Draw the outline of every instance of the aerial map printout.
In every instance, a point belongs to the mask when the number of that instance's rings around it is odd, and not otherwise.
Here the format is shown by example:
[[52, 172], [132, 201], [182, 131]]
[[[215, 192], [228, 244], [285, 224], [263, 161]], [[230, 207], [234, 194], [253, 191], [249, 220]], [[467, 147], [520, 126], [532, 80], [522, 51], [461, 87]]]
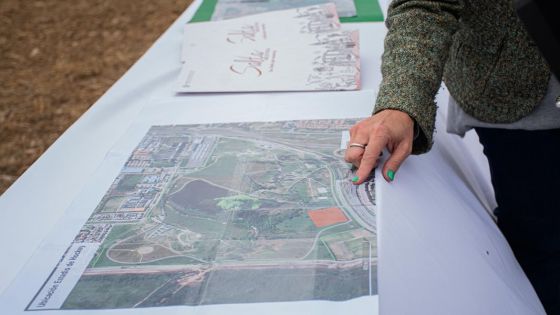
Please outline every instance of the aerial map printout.
[[355, 119], [152, 126], [134, 150], [91, 215], [29, 304], [26, 310], [76, 309], [81, 310], [158, 307], [184, 305], [195, 309], [204, 305], [307, 301], [319, 300], [340, 302], [377, 295], [377, 237], [374, 186], [373, 179], [357, 187], [350, 182], [351, 171], [343, 159], [348, 129], [355, 123]]

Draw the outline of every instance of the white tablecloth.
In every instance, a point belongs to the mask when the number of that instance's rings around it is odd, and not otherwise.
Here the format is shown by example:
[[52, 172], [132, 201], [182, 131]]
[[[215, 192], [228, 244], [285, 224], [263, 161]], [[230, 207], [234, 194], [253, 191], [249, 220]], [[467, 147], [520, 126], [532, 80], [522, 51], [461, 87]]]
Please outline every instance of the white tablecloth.
[[[428, 154], [410, 158], [400, 170], [394, 183], [388, 184], [382, 180], [378, 181], [379, 272], [380, 314], [390, 314], [545, 314], [536, 296], [488, 212], [494, 204], [486, 163], [475, 135], [471, 133], [464, 139], [445, 133], [444, 123], [447, 94], [444, 88], [439, 95], [438, 129], [435, 148]], [[69, 128], [15, 184], [0, 197], [0, 293], [0, 310], [11, 309], [18, 301], [19, 294], [11, 286], [42, 241], [53, 229], [64, 213], [94, 175], [106, 156], [140, 113], [177, 110], [183, 123], [358, 117], [366, 117], [371, 113], [380, 80], [380, 59], [386, 30], [382, 23], [344, 24], [345, 28], [360, 29], [363, 90], [351, 92], [261, 93], [209, 95], [176, 95], [172, 89], [180, 69], [182, 25], [188, 21], [201, 1], [197, 0], [154, 44], [146, 54], [73, 125]], [[25, 300], [31, 292], [22, 292], [21, 301]], [[144, 314], [148, 310], [135, 310]]]

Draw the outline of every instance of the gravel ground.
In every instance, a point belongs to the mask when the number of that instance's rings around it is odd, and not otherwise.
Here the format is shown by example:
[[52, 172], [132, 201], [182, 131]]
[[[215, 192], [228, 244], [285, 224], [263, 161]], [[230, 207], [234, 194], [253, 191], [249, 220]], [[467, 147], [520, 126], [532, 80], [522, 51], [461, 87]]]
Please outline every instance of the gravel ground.
[[34, 161], [133, 64], [150, 46], [157, 38], [188, 6], [192, 0], [53, 0], [47, 1], [23, 0], [0, 0], [0, 194], [4, 192]]

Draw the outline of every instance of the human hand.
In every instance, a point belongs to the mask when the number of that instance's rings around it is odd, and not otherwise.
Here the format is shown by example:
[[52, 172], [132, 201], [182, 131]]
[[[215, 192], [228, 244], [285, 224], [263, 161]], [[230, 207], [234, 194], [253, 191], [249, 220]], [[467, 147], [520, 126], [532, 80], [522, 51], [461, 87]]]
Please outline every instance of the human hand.
[[357, 167], [356, 176], [351, 180], [355, 184], [360, 184], [364, 182], [372, 171], [376, 166], [382, 150], [386, 147], [391, 155], [384, 164], [382, 173], [385, 179], [389, 182], [393, 181], [396, 173], [400, 166], [411, 153], [414, 134], [414, 121], [407, 113], [396, 110], [387, 109], [379, 112], [374, 115], [355, 124], [350, 130], [350, 144], [364, 144], [365, 148], [357, 146], [349, 146], [345, 154], [345, 160]]

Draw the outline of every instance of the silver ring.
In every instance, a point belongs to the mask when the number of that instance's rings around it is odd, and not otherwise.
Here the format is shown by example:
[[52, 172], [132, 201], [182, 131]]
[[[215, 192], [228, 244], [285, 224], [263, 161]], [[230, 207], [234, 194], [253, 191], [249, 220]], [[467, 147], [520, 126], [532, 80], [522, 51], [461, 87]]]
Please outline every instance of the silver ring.
[[349, 147], [358, 147], [364, 149], [366, 148], [366, 145], [357, 143], [351, 143], [350, 142]]

